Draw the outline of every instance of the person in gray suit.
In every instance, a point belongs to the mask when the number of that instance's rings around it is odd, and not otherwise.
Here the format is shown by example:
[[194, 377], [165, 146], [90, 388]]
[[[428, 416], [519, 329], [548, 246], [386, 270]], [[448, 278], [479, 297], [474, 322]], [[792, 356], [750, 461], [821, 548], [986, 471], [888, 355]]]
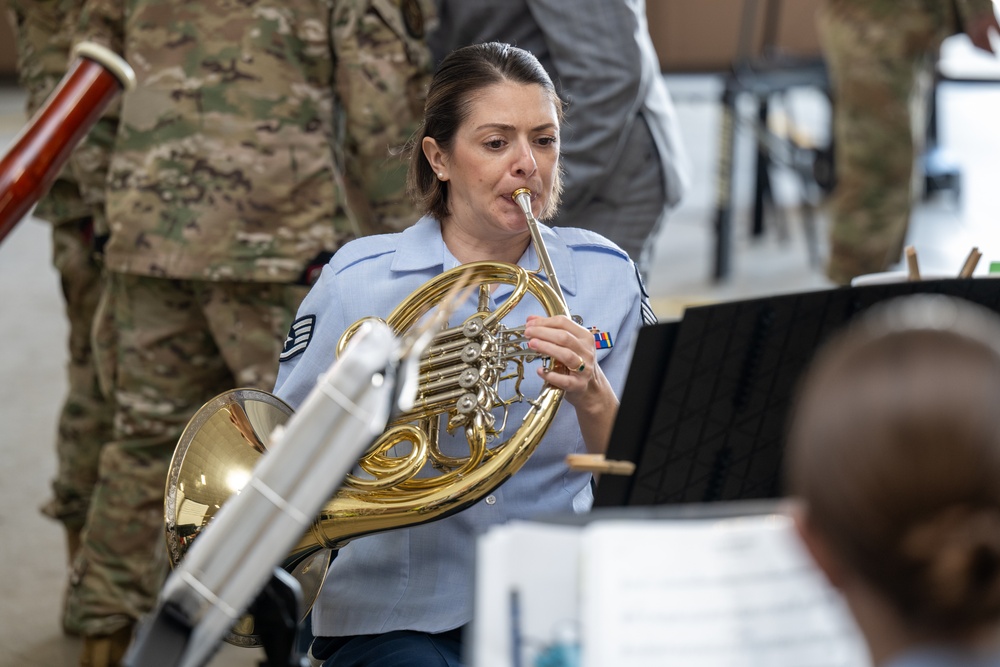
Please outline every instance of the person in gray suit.
[[655, 238], [669, 210], [679, 202], [687, 186], [687, 163], [673, 104], [662, 77], [646, 21], [645, 0], [438, 0], [439, 26], [427, 38], [436, 62], [460, 46], [492, 41], [508, 42], [534, 54], [549, 74], [566, 106], [561, 141], [564, 190], [561, 213], [547, 224], [586, 228], [607, 237], [627, 252], [645, 274], [651, 264]]

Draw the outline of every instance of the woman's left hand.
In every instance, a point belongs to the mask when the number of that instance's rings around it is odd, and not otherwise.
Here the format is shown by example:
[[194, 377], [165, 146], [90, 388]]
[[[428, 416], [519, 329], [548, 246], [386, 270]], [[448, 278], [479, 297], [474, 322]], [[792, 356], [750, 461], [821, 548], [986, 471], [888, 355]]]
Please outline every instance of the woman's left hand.
[[530, 349], [549, 357], [554, 362], [549, 369], [539, 369], [539, 375], [552, 385], [564, 390], [566, 398], [575, 405], [580, 401], [593, 400], [609, 386], [596, 359], [596, 350], [593, 333], [564, 315], [550, 317], [528, 316], [524, 332]]
[[552, 317], [528, 316], [525, 331], [528, 348], [548, 357], [553, 361], [551, 369], [540, 368], [538, 374], [549, 384], [565, 391], [565, 399], [574, 406], [584, 441], [590, 453], [603, 453], [606, 449], [618, 407], [618, 398], [596, 360], [596, 348], [593, 333], [564, 315]]

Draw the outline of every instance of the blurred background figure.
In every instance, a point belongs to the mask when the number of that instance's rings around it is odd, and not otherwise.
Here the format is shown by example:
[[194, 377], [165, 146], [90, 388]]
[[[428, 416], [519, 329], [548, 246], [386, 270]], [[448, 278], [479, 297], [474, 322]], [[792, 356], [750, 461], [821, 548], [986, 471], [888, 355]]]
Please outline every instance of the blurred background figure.
[[[99, 236], [99, 208], [86, 201], [70, 163], [57, 179], [49, 192], [34, 209], [34, 216], [52, 223], [53, 265], [58, 269], [69, 329], [68, 392], [59, 417], [56, 440], [57, 470], [52, 482], [53, 498], [41, 509], [45, 514], [62, 523], [66, 532], [68, 563], [72, 564], [78, 548], [96, 478], [101, 447], [111, 438], [113, 407], [100, 389], [91, 340], [91, 331], [101, 292], [102, 273], [96, 240]], [[39, 109], [67, 71], [72, 29], [82, 4], [81, 0], [13, 0], [10, 7], [17, 38], [19, 85], [28, 93], [27, 112], [29, 116]], [[74, 633], [74, 628], [66, 626], [67, 632]]]
[[1000, 317], [960, 298], [920, 295], [894, 300], [867, 314], [818, 355], [806, 379], [792, 419], [788, 447], [788, 468], [791, 493], [801, 501], [797, 518], [798, 529], [818, 565], [843, 594], [867, 642], [875, 667], [987, 666], [1000, 664], [1000, 416], [995, 408], [1000, 391]]
[[917, 157], [923, 154], [931, 87], [940, 46], [946, 37], [964, 30], [977, 48], [993, 53], [988, 33], [999, 30], [992, 0], [826, 0], [818, 13], [818, 29], [832, 84], [836, 178], [836, 185], [831, 205], [830, 256], [826, 274], [837, 284], [847, 284], [855, 276], [882, 271], [900, 261], [920, 172]]
[[428, 38], [436, 63], [457, 47], [491, 41], [510, 43], [535, 54], [549, 74], [566, 104], [566, 120], [560, 136], [564, 187], [561, 212], [548, 224], [583, 228], [598, 232], [624, 249], [645, 273], [652, 259], [656, 236], [669, 210], [679, 202], [687, 186], [687, 163], [674, 110], [647, 27], [644, 0], [583, 0], [570, 3], [559, 0], [437, 0], [440, 27]]
[[111, 140], [105, 190], [109, 239], [105, 247], [107, 319], [95, 334], [110, 345], [99, 348], [116, 404], [113, 436], [100, 452], [99, 475], [68, 592], [66, 624], [84, 636], [81, 666], [102, 667], [119, 664], [137, 620], [151, 608], [167, 570], [163, 538], [163, 496], [168, 464], [183, 429], [198, 408], [220, 392], [237, 387], [271, 388], [291, 318], [318, 270], [342, 243], [373, 231], [405, 227], [416, 219], [404, 196], [405, 164], [389, 151], [405, 142], [417, 122], [430, 61], [423, 39], [428, 15], [415, 0], [393, 5], [351, 0], [325, 3], [308, 0], [180, 3], [164, 0], [142, 0], [125, 7], [115, 0], [87, 0], [79, 24], [79, 37], [98, 42], [121, 54], [136, 69], [137, 88], [122, 98], [119, 121]]

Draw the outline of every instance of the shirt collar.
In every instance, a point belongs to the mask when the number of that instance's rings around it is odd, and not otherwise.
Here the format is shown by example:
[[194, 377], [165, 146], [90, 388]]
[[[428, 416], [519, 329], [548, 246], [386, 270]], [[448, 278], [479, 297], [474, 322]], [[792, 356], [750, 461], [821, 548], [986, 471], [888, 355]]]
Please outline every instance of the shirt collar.
[[886, 663], [886, 667], [940, 667], [944, 665], [960, 665], [968, 667], [994, 667], [1000, 663], [1000, 656], [996, 653], [974, 653], [959, 647], [939, 646], [930, 645], [911, 649], [895, 656]]
[[[402, 232], [399, 244], [395, 251], [390, 270], [397, 272], [412, 272], [437, 268], [443, 271], [457, 266], [458, 262], [447, 249], [441, 236], [440, 223], [432, 217], [424, 216], [419, 221]], [[568, 295], [575, 295], [577, 291], [577, 277], [569, 248], [552, 228], [539, 223], [539, 229], [553, 265], [556, 269], [558, 280], [563, 291]], [[539, 266], [539, 260], [533, 244], [531, 243], [518, 262], [519, 266], [534, 272]], [[498, 287], [498, 294], [507, 291], [506, 286]]]

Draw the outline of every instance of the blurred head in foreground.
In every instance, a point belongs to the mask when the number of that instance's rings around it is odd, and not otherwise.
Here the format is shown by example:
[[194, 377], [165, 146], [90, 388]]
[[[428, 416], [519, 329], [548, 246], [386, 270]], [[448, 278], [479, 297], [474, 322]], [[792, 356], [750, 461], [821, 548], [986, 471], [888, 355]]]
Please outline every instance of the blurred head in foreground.
[[967, 301], [932, 295], [903, 297], [871, 309], [821, 351], [801, 386], [790, 427], [787, 468], [790, 491], [797, 499], [797, 527], [817, 563], [844, 596], [866, 638], [876, 666], [918, 649], [961, 654], [964, 661], [972, 653], [995, 653], [1000, 617], [1000, 317]]

